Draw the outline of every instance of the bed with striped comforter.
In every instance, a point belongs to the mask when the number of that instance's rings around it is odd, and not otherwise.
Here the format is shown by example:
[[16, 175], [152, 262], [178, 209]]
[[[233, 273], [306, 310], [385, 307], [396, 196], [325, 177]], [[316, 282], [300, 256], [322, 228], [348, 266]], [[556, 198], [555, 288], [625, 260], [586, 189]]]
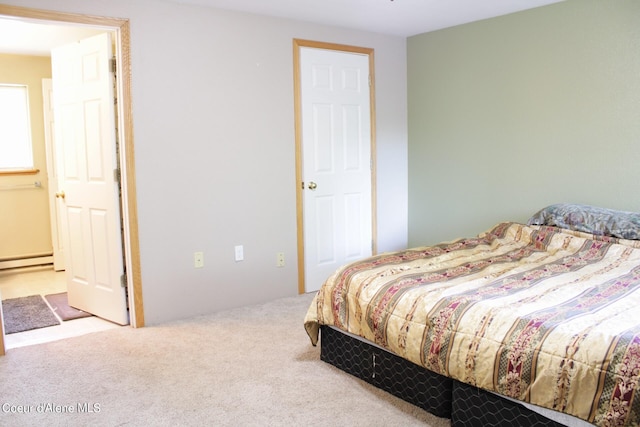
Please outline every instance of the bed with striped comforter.
[[572, 415], [599, 426], [631, 426], [640, 423], [640, 397], [636, 396], [640, 363], [640, 242], [545, 226], [534, 226], [508, 222], [499, 224], [474, 238], [379, 255], [341, 267], [327, 280], [315, 297], [305, 317], [305, 327], [313, 344], [317, 343], [319, 325], [329, 325], [361, 337], [434, 372], [509, 397]]

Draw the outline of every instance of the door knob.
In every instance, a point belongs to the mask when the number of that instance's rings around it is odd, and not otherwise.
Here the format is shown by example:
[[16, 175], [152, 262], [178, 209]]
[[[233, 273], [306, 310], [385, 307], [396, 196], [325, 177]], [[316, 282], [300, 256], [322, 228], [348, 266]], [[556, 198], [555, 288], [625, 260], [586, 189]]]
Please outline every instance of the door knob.
[[308, 189], [313, 191], [314, 190], [317, 188], [317, 184], [314, 182], [309, 182], [308, 187]]
[[64, 199], [65, 197], [65, 192], [63, 191], [59, 191], [61, 192], [56, 192], [55, 195], [56, 198], [60, 198]]

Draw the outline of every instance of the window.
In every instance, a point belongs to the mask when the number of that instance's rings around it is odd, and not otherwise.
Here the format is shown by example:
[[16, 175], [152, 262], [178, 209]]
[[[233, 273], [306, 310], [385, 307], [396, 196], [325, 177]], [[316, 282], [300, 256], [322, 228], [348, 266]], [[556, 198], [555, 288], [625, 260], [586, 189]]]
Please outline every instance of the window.
[[16, 85], [0, 84], [0, 172], [27, 170], [34, 169], [29, 113], [28, 88], [24, 85]]

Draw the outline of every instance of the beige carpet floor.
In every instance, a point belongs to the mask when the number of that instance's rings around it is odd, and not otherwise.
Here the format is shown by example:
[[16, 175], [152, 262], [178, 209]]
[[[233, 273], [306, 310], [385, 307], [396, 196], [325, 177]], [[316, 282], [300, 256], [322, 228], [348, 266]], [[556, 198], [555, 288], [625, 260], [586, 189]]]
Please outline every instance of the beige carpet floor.
[[318, 347], [312, 347], [303, 327], [303, 319], [312, 297], [308, 294], [257, 305], [141, 329], [119, 328], [45, 344], [12, 349], [0, 361], [0, 425], [23, 426], [43, 425], [92, 426], [406, 426], [446, 427], [450, 420], [439, 419], [321, 361]]

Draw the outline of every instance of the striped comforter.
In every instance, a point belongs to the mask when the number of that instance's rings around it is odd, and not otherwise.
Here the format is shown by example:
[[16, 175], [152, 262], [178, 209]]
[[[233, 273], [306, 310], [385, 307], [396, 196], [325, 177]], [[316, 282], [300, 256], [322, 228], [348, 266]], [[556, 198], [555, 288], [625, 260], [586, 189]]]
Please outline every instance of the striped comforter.
[[513, 398], [569, 414], [600, 426], [630, 426], [640, 424], [640, 398], [636, 396], [640, 366], [640, 242], [597, 236], [545, 226], [531, 226], [515, 223], [502, 223], [475, 238], [380, 255], [342, 267], [329, 278], [317, 294], [305, 318], [305, 326], [314, 346], [317, 342], [319, 325], [331, 325], [369, 340], [417, 364], [454, 379]]

